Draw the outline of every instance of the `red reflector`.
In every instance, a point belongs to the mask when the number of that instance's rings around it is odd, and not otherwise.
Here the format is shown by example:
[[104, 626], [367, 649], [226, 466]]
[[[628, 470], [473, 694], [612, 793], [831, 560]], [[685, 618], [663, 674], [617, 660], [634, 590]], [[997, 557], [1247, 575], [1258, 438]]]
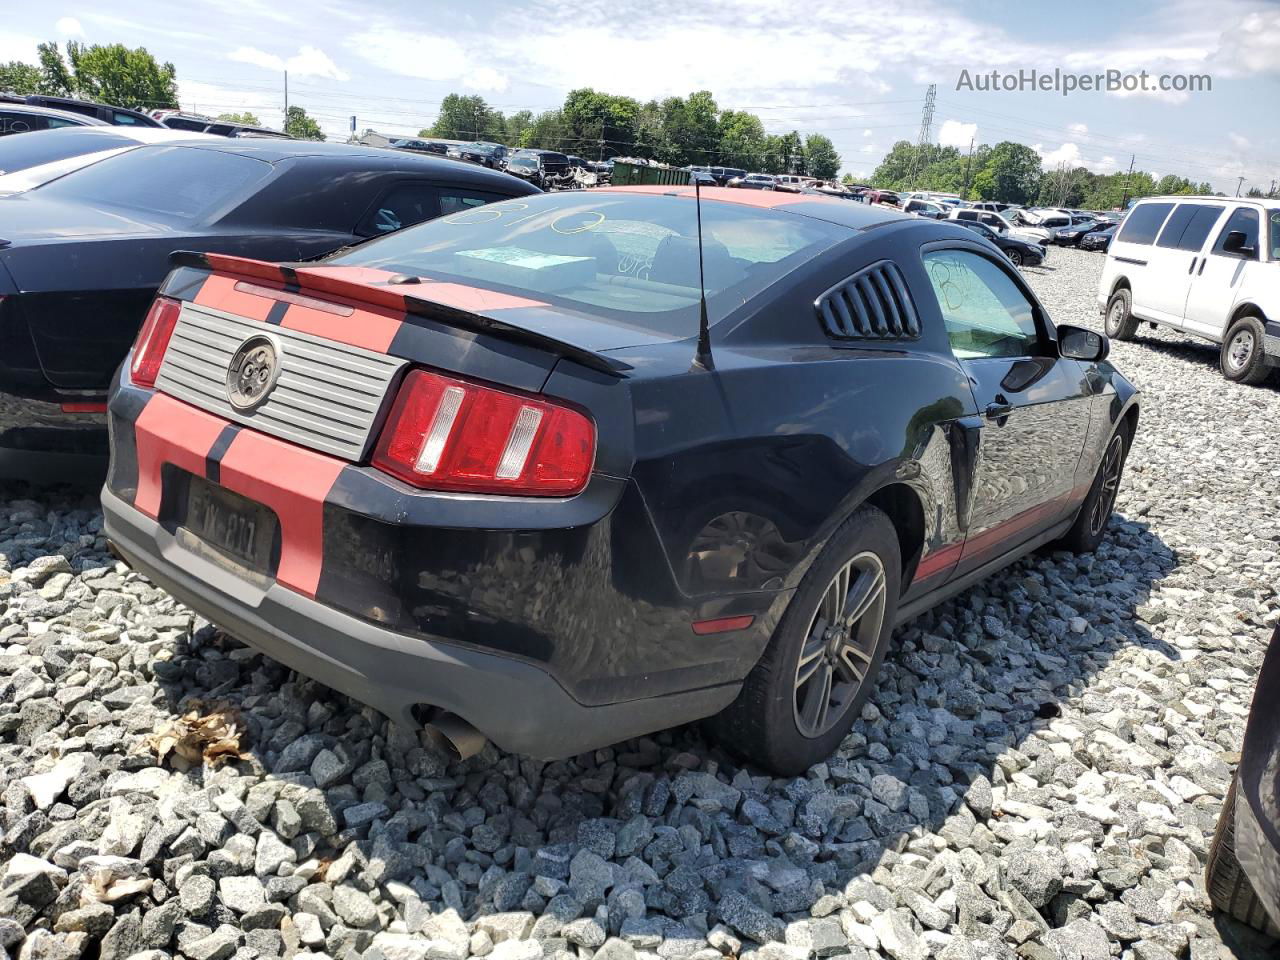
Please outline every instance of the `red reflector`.
[[750, 626], [754, 621], [753, 614], [733, 617], [696, 621], [692, 625], [693, 633], [700, 635], [707, 635], [740, 630]]
[[70, 414], [79, 413], [103, 413], [107, 411], [107, 406], [106, 402], [67, 402], [60, 405], [61, 412]]
[[161, 296], [155, 299], [140, 330], [133, 349], [130, 376], [133, 383], [140, 386], [153, 387], [181, 310], [181, 302]]
[[595, 427], [588, 417], [563, 405], [422, 370], [414, 370], [404, 378], [371, 461], [375, 467], [423, 489], [540, 496], [569, 496], [585, 488], [594, 462]]

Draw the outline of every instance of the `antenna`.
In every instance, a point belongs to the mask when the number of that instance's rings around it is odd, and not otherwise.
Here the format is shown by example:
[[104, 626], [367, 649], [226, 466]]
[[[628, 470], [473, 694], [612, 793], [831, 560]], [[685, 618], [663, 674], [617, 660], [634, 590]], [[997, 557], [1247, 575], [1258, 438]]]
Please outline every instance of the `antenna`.
[[703, 259], [703, 242], [700, 197], [700, 177], [694, 172], [693, 179], [695, 190], [695, 204], [697, 228], [698, 259], [700, 288], [699, 319], [699, 330], [694, 365], [708, 371], [714, 369], [709, 333], [709, 323], [706, 298]]

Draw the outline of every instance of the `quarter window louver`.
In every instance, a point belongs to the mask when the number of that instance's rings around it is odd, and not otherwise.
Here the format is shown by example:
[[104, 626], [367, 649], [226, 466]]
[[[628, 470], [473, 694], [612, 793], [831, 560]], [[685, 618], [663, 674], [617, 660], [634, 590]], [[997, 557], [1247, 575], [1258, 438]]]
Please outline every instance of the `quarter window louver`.
[[867, 267], [828, 290], [814, 303], [823, 330], [829, 337], [842, 340], [859, 339], [888, 341], [918, 339], [921, 331], [919, 317], [899, 268], [891, 261], [881, 261]]

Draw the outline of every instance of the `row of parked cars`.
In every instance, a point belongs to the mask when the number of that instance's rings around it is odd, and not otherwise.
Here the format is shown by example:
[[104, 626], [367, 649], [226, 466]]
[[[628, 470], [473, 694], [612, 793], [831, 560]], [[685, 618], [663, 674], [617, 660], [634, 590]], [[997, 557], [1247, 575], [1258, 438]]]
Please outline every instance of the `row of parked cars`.
[[[702, 718], [727, 748], [782, 775], [801, 773], [838, 747], [872, 688], [894, 627], [1045, 544], [1089, 552], [1103, 540], [1138, 422], [1139, 394], [1108, 360], [1108, 337], [1055, 322], [977, 219], [934, 220], [807, 190], [781, 197], [740, 189], [623, 188], [548, 193], [496, 170], [403, 149], [191, 134], [186, 140], [130, 144], [0, 200], [0, 444], [7, 454], [79, 457], [111, 448], [103, 501], [105, 530], [118, 556], [230, 634], [468, 755], [486, 736], [510, 751], [557, 758]], [[1218, 290], [1233, 324], [1271, 336], [1280, 213], [1255, 203], [1177, 197], [1142, 202], [1125, 222], [1105, 271], [1108, 330], [1127, 337], [1138, 320], [1173, 321], [1152, 306], [1176, 272], [1213, 285], [1244, 269], [1235, 292]], [[1266, 757], [1244, 764], [1208, 869], [1223, 908], [1262, 916], [1235, 849], [1275, 812], [1257, 788]], [[63, 155], [103, 130], [51, 130], [0, 140], [0, 170], [39, 147]], [[1276, 738], [1252, 723], [1248, 741], [1272, 750]]]

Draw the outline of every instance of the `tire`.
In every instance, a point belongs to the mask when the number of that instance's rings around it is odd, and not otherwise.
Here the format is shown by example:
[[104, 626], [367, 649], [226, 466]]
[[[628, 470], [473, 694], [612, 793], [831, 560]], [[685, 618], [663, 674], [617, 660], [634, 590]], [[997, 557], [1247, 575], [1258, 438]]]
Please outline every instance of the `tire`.
[[1072, 526], [1058, 543], [1064, 549], [1077, 553], [1093, 553], [1101, 542], [1112, 514], [1131, 440], [1127, 428], [1121, 426], [1112, 437], [1104, 453], [1094, 480]]
[[1271, 376], [1272, 368], [1267, 364], [1263, 347], [1264, 329], [1262, 322], [1254, 316], [1246, 316], [1239, 319], [1229, 327], [1221, 346], [1219, 363], [1222, 374], [1228, 380], [1244, 384], [1255, 385], [1263, 383]]
[[1024, 259], [1022, 253], [1016, 249], [1012, 249], [1005, 252], [1015, 267], [1021, 268], [1024, 263]]
[[1114, 292], [1108, 303], [1104, 324], [1104, 329], [1108, 337], [1113, 340], [1124, 341], [1132, 340], [1137, 330], [1138, 320], [1131, 315], [1131, 292], [1123, 288]]
[[[733, 703], [710, 722], [711, 733], [730, 751], [781, 776], [796, 776], [830, 756], [846, 736], [870, 692], [889, 643], [901, 586], [901, 560], [898, 536], [892, 523], [882, 511], [869, 505], [859, 508], [833, 535], [802, 580], [761, 657]], [[865, 593], [870, 596], [863, 616], [837, 634], [825, 628], [835, 597]]]
[[1237, 860], [1234, 847], [1235, 835], [1236, 780], [1232, 778], [1209, 850], [1205, 874], [1205, 881], [1211, 902], [1216, 909], [1251, 927], [1274, 937], [1280, 936], [1280, 930], [1272, 921]]

